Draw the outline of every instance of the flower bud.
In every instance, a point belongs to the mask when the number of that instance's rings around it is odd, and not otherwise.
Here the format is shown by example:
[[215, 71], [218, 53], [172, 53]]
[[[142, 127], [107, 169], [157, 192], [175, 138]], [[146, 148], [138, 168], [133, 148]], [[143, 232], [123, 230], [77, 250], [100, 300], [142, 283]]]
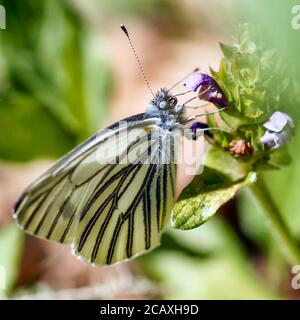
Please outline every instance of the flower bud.
[[199, 96], [200, 100], [208, 101], [212, 103], [221, 108], [227, 107], [228, 103], [227, 98], [222, 90], [215, 80], [209, 75], [202, 73], [196, 72], [189, 76], [183, 84], [185, 86], [189, 89], [195, 92], [198, 91]]
[[233, 140], [229, 145], [229, 149], [232, 154], [237, 157], [240, 157], [252, 155], [253, 151], [253, 148], [250, 143], [245, 140], [241, 139], [242, 140]]
[[270, 149], [276, 149], [286, 144], [289, 139], [292, 130], [295, 126], [294, 122], [290, 116], [285, 113], [276, 111], [263, 126], [267, 129], [264, 135], [260, 138], [260, 142]]
[[190, 128], [192, 132], [193, 135], [192, 136], [193, 140], [196, 140], [197, 138], [197, 131], [200, 130], [204, 131], [204, 135], [205, 134], [211, 138], [213, 138], [213, 134], [210, 131], [206, 130], [210, 128], [209, 127], [206, 123], [200, 122], [194, 122], [191, 126]]

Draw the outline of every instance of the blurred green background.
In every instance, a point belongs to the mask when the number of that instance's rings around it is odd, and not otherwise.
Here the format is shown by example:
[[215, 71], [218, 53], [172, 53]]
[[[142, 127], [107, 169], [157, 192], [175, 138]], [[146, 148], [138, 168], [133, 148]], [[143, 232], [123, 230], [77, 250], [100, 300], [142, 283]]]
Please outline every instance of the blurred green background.
[[[219, 41], [230, 42], [237, 26], [244, 22], [262, 28], [262, 41], [272, 48], [276, 48], [284, 60], [290, 64], [300, 86], [300, 30], [294, 30], [291, 25], [293, 5], [298, 1], [266, 0], [216, 0], [210, 1], [184, 0], [110, 0], [43, 0], [7, 0], [0, 3], [6, 9], [6, 29], [0, 31], [0, 265], [6, 276], [5, 286], [0, 287], [0, 297], [55, 298], [132, 298], [221, 299], [300, 299], [300, 291], [291, 287], [292, 272], [273, 239], [256, 202], [247, 191], [242, 192], [237, 198], [224, 206], [216, 217], [204, 225], [192, 231], [167, 230], [163, 237], [161, 247], [133, 261], [109, 268], [93, 268], [78, 261], [62, 246], [27, 237], [15, 227], [10, 216], [10, 210], [19, 193], [55, 159], [59, 157], [104, 125], [145, 109], [149, 97], [127, 43], [118, 27], [124, 22], [131, 32], [154, 87], [167, 86], [196, 66], [218, 66], [221, 55], [218, 45]], [[300, 203], [298, 182], [300, 178], [300, 136], [299, 129], [289, 147], [293, 159], [291, 165], [279, 171], [267, 172], [266, 180], [288, 226], [300, 242]], [[296, 102], [282, 106], [282, 111], [291, 114], [297, 123], [300, 113], [300, 93]]]

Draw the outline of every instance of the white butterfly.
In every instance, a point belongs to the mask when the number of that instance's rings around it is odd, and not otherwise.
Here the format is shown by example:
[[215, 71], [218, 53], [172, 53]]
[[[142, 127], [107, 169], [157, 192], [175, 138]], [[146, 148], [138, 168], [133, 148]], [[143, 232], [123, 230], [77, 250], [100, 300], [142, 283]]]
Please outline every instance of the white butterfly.
[[[159, 244], [161, 231], [168, 222], [175, 199], [176, 174], [175, 147], [176, 131], [184, 129], [184, 125], [194, 117], [185, 118], [185, 106], [177, 104], [177, 98], [165, 89], [161, 89], [154, 97], [145, 112], [125, 119], [101, 131], [80, 145], [61, 159], [37, 180], [26, 189], [14, 206], [14, 215], [18, 226], [27, 232], [40, 238], [52, 240], [66, 244], [71, 244], [76, 255], [93, 264], [112, 264], [135, 256], [155, 247]], [[127, 141], [118, 148], [112, 148], [112, 140], [117, 136], [119, 141]], [[110, 150], [116, 161], [103, 157], [103, 150]], [[122, 161], [130, 155], [131, 161]]]

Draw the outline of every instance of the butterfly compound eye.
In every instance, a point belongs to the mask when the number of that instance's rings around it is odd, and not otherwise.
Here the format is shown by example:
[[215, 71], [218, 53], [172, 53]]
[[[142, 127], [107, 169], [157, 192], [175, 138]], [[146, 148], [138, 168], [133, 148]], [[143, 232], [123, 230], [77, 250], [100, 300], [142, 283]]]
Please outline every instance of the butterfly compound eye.
[[176, 97], [171, 97], [168, 102], [170, 103], [168, 104], [172, 107], [176, 106], [178, 101]]

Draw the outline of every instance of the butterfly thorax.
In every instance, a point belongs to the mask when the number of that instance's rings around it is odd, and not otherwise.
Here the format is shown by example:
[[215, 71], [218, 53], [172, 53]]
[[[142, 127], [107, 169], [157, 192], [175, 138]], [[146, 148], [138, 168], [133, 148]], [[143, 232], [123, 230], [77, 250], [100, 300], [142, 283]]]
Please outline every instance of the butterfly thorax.
[[148, 106], [146, 113], [150, 117], [157, 117], [159, 122], [158, 125], [162, 128], [171, 131], [175, 129], [182, 128], [184, 123], [184, 113], [182, 105], [177, 104], [177, 100], [176, 97], [169, 93], [168, 89], [160, 89], [156, 94]]

